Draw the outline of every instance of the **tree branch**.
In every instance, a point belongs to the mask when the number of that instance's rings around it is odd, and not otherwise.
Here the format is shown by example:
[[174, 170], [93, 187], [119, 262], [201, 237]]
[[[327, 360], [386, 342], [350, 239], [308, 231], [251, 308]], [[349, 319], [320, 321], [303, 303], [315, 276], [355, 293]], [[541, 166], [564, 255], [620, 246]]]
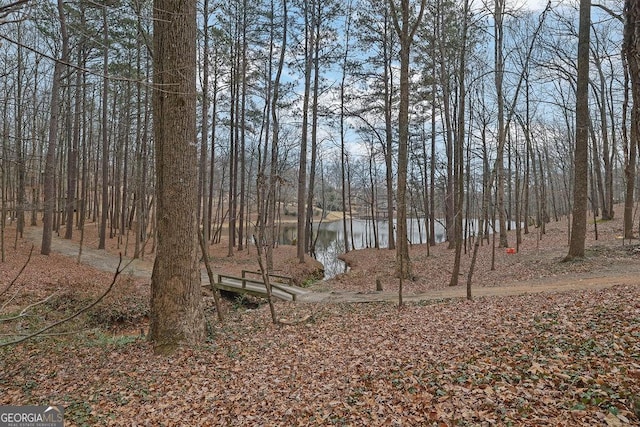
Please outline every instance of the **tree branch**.
[[26, 261], [16, 276], [2, 292], [0, 292], [0, 297], [9, 291], [10, 288], [14, 285], [17, 280], [21, 275], [29, 263], [34, 249], [34, 245], [32, 245], [28, 257]]
[[4, 17], [18, 8], [24, 4], [25, 4], [32, 0], [18, 0], [11, 3], [10, 3], [6, 5], [1, 5], [0, 8], [0, 17]]
[[45, 303], [58, 293], [57, 291], [51, 294], [44, 299], [29, 305], [22, 310], [21, 311], [18, 315], [12, 317], [0, 319], [0, 322], [4, 322], [18, 319], [27, 315], [27, 311], [32, 308]]
[[615, 19], [619, 20], [620, 22], [624, 23], [624, 18], [622, 15], [615, 12], [613, 10], [602, 4], [592, 4], [592, 6], [601, 9]]
[[45, 327], [31, 334], [16, 340], [0, 344], [0, 348], [18, 344], [40, 335], [56, 327], [77, 317], [96, 306], [99, 303], [110, 293], [122, 272], [125, 269], [133, 262], [133, 260], [129, 261], [124, 267], [120, 268], [122, 264], [122, 254], [120, 254], [120, 259], [112, 280], [107, 290], [98, 298], [93, 302], [77, 312], [63, 319]]
[[198, 237], [203, 259], [209, 280], [213, 294], [216, 307], [217, 315], [219, 321], [223, 322], [224, 320], [221, 308], [219, 293], [214, 279], [214, 275], [211, 267], [209, 257], [207, 251], [206, 245], [202, 233], [198, 232]]

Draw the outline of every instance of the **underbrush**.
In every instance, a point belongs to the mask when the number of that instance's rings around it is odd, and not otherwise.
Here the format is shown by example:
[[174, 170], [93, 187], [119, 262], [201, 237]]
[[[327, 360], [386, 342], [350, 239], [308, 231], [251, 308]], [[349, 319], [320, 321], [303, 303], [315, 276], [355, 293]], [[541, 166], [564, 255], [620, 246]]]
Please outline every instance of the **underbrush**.
[[14, 341], [33, 334], [58, 322], [64, 321], [46, 332], [45, 336], [61, 336], [96, 328], [106, 330], [129, 328], [144, 322], [149, 315], [149, 299], [145, 292], [140, 290], [134, 281], [129, 278], [120, 278], [112, 290], [95, 306], [76, 316], [81, 311], [95, 302], [98, 297], [88, 290], [95, 289], [95, 284], [81, 283], [66, 283], [60, 286], [61, 290], [51, 292], [43, 297], [40, 292], [24, 290], [20, 292], [20, 298], [14, 298], [13, 302], [6, 300], [0, 303], [0, 344]]
[[149, 316], [149, 299], [148, 295], [143, 294], [138, 291], [134, 282], [125, 278], [120, 285], [119, 283], [114, 291], [105, 297], [103, 301], [87, 313], [87, 320], [90, 325], [97, 326], [107, 327], [127, 325], [136, 325]]

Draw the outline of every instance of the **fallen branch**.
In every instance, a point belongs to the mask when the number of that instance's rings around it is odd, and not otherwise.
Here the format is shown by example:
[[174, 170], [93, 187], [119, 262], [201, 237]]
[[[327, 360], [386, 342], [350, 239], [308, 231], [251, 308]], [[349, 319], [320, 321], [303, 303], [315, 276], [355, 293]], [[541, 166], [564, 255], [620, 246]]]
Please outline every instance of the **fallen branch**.
[[12, 317], [4, 318], [0, 319], [0, 322], [3, 322], [10, 321], [18, 319], [27, 315], [27, 311], [32, 308], [45, 303], [58, 293], [58, 291], [56, 291], [51, 294], [42, 300], [29, 305], [23, 309], [21, 311], [18, 315]]
[[0, 308], [0, 314], [4, 312], [6, 308], [7, 307], [8, 307], [11, 302], [16, 299], [19, 294], [21, 290], [22, 289], [17, 289], [12, 296], [5, 301]]
[[278, 323], [283, 325], [294, 326], [299, 324], [304, 323], [313, 318], [313, 316], [311, 315], [307, 315], [302, 318], [297, 320], [290, 320], [283, 318], [279, 318]]
[[209, 280], [213, 294], [217, 313], [218, 320], [222, 322], [224, 321], [221, 309], [220, 299], [214, 278], [214, 275], [210, 263], [204, 239], [201, 233], [198, 233], [199, 241], [203, 259]]
[[276, 315], [272, 297], [272, 288], [269, 277], [269, 271], [265, 268], [262, 257], [263, 256], [262, 251], [260, 245], [261, 241], [257, 239], [255, 235], [253, 235], [254, 242], [256, 247], [257, 253], [258, 258], [257, 258], [260, 270], [265, 286], [266, 293], [272, 319], [272, 321], [275, 325], [279, 323]]
[[96, 306], [98, 304], [109, 294], [117, 282], [117, 278], [121, 275], [122, 271], [126, 269], [134, 260], [129, 261], [123, 268], [120, 268], [122, 263], [122, 253], [121, 255], [112, 280], [107, 290], [103, 294], [90, 304], [77, 312], [63, 319], [41, 329], [31, 334], [16, 340], [0, 344], [0, 348], [13, 345], [16, 345], [35, 337], [39, 336], [52, 329], [77, 317]]
[[[47, 337], [62, 336], [79, 334], [80, 333], [92, 331], [95, 328], [83, 328], [85, 329], [74, 330], [72, 331], [60, 332], [45, 334], [41, 334], [38, 336], [43, 337]], [[0, 337], [7, 337], [11, 336], [15, 337], [16, 335], [21, 336], [26, 336], [29, 334], [0, 334]]]
[[0, 292], [0, 297], [10, 290], [10, 288], [14, 285], [25, 269], [29, 263], [34, 249], [34, 247], [32, 244], [28, 257], [26, 261], [16, 276], [2, 292]]

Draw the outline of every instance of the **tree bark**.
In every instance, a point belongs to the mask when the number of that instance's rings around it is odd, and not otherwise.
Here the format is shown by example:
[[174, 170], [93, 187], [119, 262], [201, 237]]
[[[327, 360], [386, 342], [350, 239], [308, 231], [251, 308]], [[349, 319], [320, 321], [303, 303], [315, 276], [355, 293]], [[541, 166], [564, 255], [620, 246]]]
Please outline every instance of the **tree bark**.
[[507, 221], [504, 198], [505, 198], [504, 191], [505, 182], [504, 167], [504, 149], [506, 142], [505, 115], [503, 85], [504, 71], [503, 36], [503, 21], [505, 6], [505, 0], [495, 0], [495, 9], [494, 13], [495, 25], [495, 81], [497, 101], [497, 113], [498, 117], [496, 166], [497, 206], [499, 221], [499, 235], [500, 247], [508, 247], [507, 228], [506, 223]]
[[[25, 163], [23, 133], [24, 120], [23, 95], [23, 75], [25, 68], [22, 46], [18, 46], [17, 58], [18, 66], [16, 90], [16, 103], [15, 142], [17, 182], [16, 183], [16, 216], [17, 220], [16, 229], [16, 243], [18, 237], [22, 238], [25, 224], [25, 218], [24, 207], [26, 199], [25, 194], [26, 165]], [[18, 23], [17, 31], [19, 41], [22, 37], [22, 25]]]
[[462, 34], [461, 47], [459, 59], [458, 81], [459, 87], [457, 135], [455, 143], [455, 155], [456, 169], [454, 177], [455, 184], [455, 216], [454, 229], [455, 251], [454, 263], [449, 286], [457, 286], [460, 272], [462, 246], [463, 242], [463, 214], [464, 192], [464, 166], [463, 151], [465, 136], [465, 125], [466, 87], [465, 82], [467, 37], [468, 23], [469, 2], [466, 0], [464, 4], [464, 21], [462, 27]]
[[108, 216], [109, 202], [108, 195], [108, 170], [109, 166], [108, 121], [107, 107], [108, 103], [109, 82], [107, 78], [109, 63], [109, 48], [108, 50], [109, 39], [107, 15], [107, 7], [105, 3], [103, 7], [103, 71], [104, 75], [103, 80], [102, 107], [102, 166], [101, 164], [102, 176], [101, 209], [98, 249], [105, 249], [106, 245], [106, 228]]
[[410, 5], [409, 0], [401, 0], [399, 12], [393, 0], [389, 0], [390, 8], [392, 13], [393, 23], [400, 40], [400, 102], [398, 114], [398, 167], [397, 190], [398, 205], [397, 228], [398, 232], [396, 250], [396, 274], [401, 280], [399, 301], [402, 306], [402, 279], [412, 277], [412, 268], [409, 256], [407, 228], [407, 202], [406, 197], [408, 158], [409, 130], [409, 72], [410, 48], [416, 31], [422, 18], [425, 7], [426, 0], [421, 1], [419, 13], [413, 25], [410, 24]]
[[43, 234], [41, 248], [41, 255], [49, 255], [51, 250], [55, 201], [55, 160], [57, 148], [58, 138], [59, 117], [61, 112], [61, 84], [62, 76], [65, 66], [69, 58], [69, 40], [64, 12], [63, 0], [58, 0], [57, 5], [58, 12], [62, 37], [62, 52], [61, 59], [55, 63], [51, 94], [50, 117], [47, 150], [45, 163], [44, 184], [44, 201]]
[[[625, 169], [626, 187], [624, 217], [624, 238], [629, 239], [633, 238], [633, 218], [637, 155], [637, 146], [639, 138], [640, 111], [640, 3], [634, 0], [625, 0], [625, 21], [623, 51], [623, 57], [626, 63], [625, 83], [630, 83], [632, 96], [631, 123], [627, 146], [625, 153], [626, 160]], [[625, 95], [624, 112], [628, 103], [628, 92], [625, 87]]]
[[312, 67], [313, 63], [314, 29], [314, 19], [313, 4], [305, 1], [304, 6], [305, 43], [304, 56], [304, 87], [302, 119], [300, 146], [300, 152], [298, 178], [297, 201], [297, 257], [300, 263], [304, 263], [306, 250], [308, 248], [306, 236], [307, 224], [305, 218], [306, 211], [305, 207], [305, 203], [307, 179], [307, 159], [308, 137], [308, 123]]
[[393, 86], [393, 72], [391, 62], [391, 38], [389, 32], [389, 25], [388, 8], [385, 8], [383, 53], [384, 59], [384, 103], [385, 125], [385, 168], [387, 204], [388, 250], [396, 250], [394, 219], [394, 207], [393, 174], [393, 141], [392, 118]]
[[66, 222], [65, 235], [65, 239], [71, 239], [74, 225], [73, 220], [77, 205], [76, 198], [76, 189], [78, 177], [78, 156], [80, 137], [80, 123], [82, 96], [82, 91], [80, 88], [82, 81], [82, 73], [76, 70], [76, 93], [75, 97], [73, 131], [72, 141], [69, 142], [67, 158], [67, 189], [66, 187], [67, 201], [65, 207]]
[[[201, 216], [199, 222], [202, 226], [202, 234], [205, 245], [209, 243], [210, 230], [206, 223], [209, 216], [209, 207], [208, 198], [206, 194], [208, 187], [208, 178], [209, 174], [207, 169], [209, 133], [209, 56], [209, 19], [210, 13], [208, 0], [204, 0], [203, 5], [203, 25], [202, 29], [203, 33], [202, 64], [202, 89], [200, 151], [198, 193], [198, 211]], [[209, 165], [213, 169], [213, 164]]]
[[583, 258], [585, 253], [585, 245], [587, 212], [588, 190], [587, 186], [588, 168], [589, 109], [588, 102], [589, 66], [590, 16], [591, 0], [580, 0], [580, 9], [579, 37], [578, 46], [578, 68], [576, 92], [576, 125], [574, 188], [571, 235], [568, 253], [564, 260], [568, 261], [578, 258]]
[[[342, 70], [340, 89], [340, 156], [341, 190], [342, 212], [342, 220], [344, 240], [345, 247], [344, 248], [345, 253], [350, 252], [350, 243], [347, 225], [347, 217], [346, 164], [346, 128], [345, 121], [346, 111], [345, 107], [346, 101], [346, 86], [347, 70], [349, 58], [352, 15], [352, 0], [346, 1], [345, 24], [345, 43], [344, 52], [342, 58]], [[352, 221], [351, 217], [348, 221]]]
[[154, 0], [154, 61], [153, 124], [156, 153], [157, 225], [157, 252], [152, 273], [151, 290], [150, 340], [154, 343], [155, 352], [161, 354], [172, 354], [181, 345], [196, 345], [205, 339], [205, 322], [201, 300], [197, 211], [198, 170], [194, 166], [198, 161], [196, 127], [196, 2], [178, 2], [170, 0]]

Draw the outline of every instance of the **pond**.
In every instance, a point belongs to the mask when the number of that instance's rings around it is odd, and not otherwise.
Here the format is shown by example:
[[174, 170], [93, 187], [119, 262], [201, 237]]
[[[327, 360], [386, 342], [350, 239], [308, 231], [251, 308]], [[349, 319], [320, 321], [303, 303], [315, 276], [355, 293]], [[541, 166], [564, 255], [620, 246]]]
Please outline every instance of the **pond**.
[[[347, 271], [347, 265], [337, 257], [345, 252], [344, 233], [343, 221], [339, 221], [324, 222], [319, 225], [314, 223], [314, 234], [317, 238], [316, 243], [316, 259], [325, 266], [325, 280]], [[373, 221], [369, 220], [360, 220], [355, 219], [346, 221], [349, 232], [353, 226], [353, 239], [352, 246], [356, 249], [361, 249], [374, 247]], [[423, 219], [418, 225], [418, 219], [409, 219], [408, 224], [408, 232], [410, 243], [417, 244], [426, 243], [426, 232]], [[297, 234], [296, 224], [286, 224], [281, 226], [280, 239], [280, 244], [294, 244]], [[385, 249], [388, 245], [388, 221], [377, 221], [379, 247]], [[437, 243], [444, 241], [444, 227], [436, 222], [435, 234]]]

